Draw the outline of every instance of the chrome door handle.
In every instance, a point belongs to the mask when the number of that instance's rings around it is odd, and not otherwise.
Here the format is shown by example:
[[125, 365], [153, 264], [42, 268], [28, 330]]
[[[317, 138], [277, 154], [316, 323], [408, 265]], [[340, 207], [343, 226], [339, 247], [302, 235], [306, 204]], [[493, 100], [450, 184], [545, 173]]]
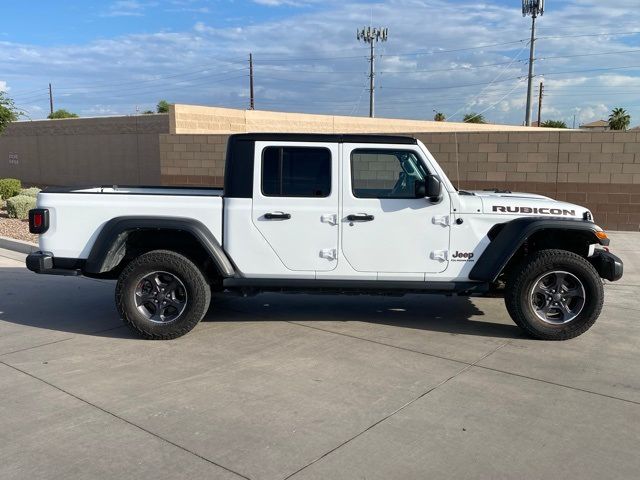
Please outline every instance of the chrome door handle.
[[281, 212], [269, 212], [264, 215], [265, 220], [287, 220], [291, 218], [291, 215], [287, 213]]
[[363, 222], [367, 221], [371, 221], [375, 220], [373, 215], [365, 214], [352, 214], [347, 216], [347, 220], [352, 222], [355, 221], [359, 221]]

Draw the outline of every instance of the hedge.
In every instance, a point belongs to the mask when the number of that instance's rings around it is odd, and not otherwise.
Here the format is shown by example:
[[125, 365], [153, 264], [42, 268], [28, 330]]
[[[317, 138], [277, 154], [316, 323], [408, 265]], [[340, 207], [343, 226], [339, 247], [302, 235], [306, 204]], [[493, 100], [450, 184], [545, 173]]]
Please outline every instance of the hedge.
[[23, 188], [19, 194], [19, 195], [23, 195], [31, 197], [37, 197], [37, 194], [42, 190], [36, 187], [32, 187], [30, 188]]
[[20, 180], [11, 178], [6, 178], [4, 179], [0, 179], [0, 198], [3, 200], [19, 195], [21, 190], [21, 184]]
[[28, 214], [30, 209], [34, 209], [36, 206], [36, 200], [34, 197], [23, 195], [19, 195], [13, 197], [6, 200], [6, 206], [7, 212], [9, 217], [24, 220], [28, 219]]

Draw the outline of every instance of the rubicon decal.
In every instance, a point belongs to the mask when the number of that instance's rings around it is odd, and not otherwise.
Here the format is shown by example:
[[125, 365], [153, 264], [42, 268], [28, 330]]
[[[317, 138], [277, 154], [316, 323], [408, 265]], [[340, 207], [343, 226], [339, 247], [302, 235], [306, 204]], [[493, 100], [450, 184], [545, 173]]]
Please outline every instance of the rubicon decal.
[[564, 216], [575, 216], [576, 214], [575, 210], [552, 208], [523, 207], [513, 206], [493, 206], [493, 212], [508, 213], [535, 214], [547, 215]]

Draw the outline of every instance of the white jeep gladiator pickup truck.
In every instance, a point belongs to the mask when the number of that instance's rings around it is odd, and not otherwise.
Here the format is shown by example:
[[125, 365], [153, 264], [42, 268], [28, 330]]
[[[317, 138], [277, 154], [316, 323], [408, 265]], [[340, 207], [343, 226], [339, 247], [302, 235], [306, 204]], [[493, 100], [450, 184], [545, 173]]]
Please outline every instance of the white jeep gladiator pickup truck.
[[37, 273], [81, 275], [118, 280], [115, 295], [117, 308], [125, 323], [141, 336], [152, 339], [171, 339], [189, 332], [207, 313], [212, 291], [247, 295], [262, 292], [324, 292], [378, 294], [429, 293], [469, 295], [503, 295], [510, 317], [529, 334], [539, 339], [560, 340], [576, 337], [591, 327], [601, 312], [604, 294], [602, 278], [612, 281], [622, 278], [623, 265], [619, 258], [609, 252], [607, 234], [595, 224], [588, 209], [537, 195], [504, 191], [457, 191], [423, 143], [409, 137], [366, 135], [269, 134], [235, 134], [228, 140], [224, 189], [148, 187], [48, 188], [38, 195], [37, 208], [30, 212], [30, 231], [39, 234], [40, 251], [27, 256], [27, 267]]

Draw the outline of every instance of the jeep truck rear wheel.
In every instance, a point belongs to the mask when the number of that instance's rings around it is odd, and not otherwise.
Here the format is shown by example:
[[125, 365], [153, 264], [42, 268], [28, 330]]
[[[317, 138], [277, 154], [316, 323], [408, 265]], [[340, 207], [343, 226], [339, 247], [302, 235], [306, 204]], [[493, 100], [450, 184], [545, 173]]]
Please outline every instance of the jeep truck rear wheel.
[[547, 340], [565, 340], [581, 335], [593, 325], [601, 312], [604, 298], [603, 284], [596, 270], [586, 259], [572, 252], [561, 250], [542, 250], [527, 258], [512, 275], [506, 286], [505, 303], [508, 311], [515, 323], [535, 338]]
[[182, 336], [194, 328], [206, 313], [210, 302], [210, 288], [202, 272], [191, 260], [175, 252], [163, 250], [157, 250], [143, 254], [130, 262], [120, 275], [116, 288], [116, 305], [124, 323], [138, 335], [147, 339], [172, 339]]

